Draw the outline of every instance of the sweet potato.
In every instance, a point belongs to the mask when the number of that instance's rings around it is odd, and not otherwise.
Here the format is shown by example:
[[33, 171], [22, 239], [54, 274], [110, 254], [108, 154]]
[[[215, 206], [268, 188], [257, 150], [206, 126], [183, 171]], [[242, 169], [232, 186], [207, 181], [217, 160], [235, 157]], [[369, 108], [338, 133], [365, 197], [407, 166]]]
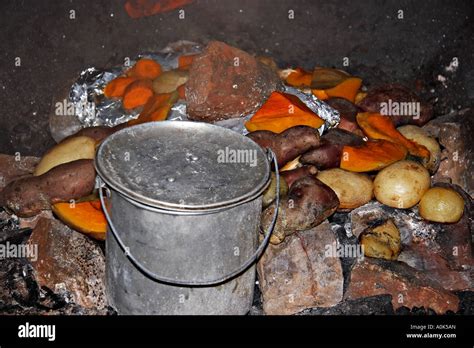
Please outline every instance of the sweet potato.
[[97, 126], [84, 128], [80, 130], [76, 133], [70, 136], [66, 139], [79, 136], [85, 136], [94, 139], [98, 143], [110, 135], [128, 126], [126, 123], [122, 124], [113, 127], [101, 126]]
[[311, 165], [307, 165], [291, 170], [280, 172], [280, 176], [284, 178], [288, 186], [291, 187], [295, 181], [303, 177], [313, 175], [317, 175], [318, 171], [316, 167]]
[[344, 145], [358, 146], [364, 143], [363, 139], [359, 136], [355, 134], [342, 129], [331, 129], [321, 137], [321, 145], [318, 147], [307, 152], [300, 157], [300, 162], [304, 164], [310, 164], [315, 165], [318, 169], [322, 170], [339, 167]]
[[337, 128], [346, 130], [355, 133], [355, 134], [363, 136], [362, 130], [359, 127], [356, 120], [356, 115], [360, 110], [355, 104], [348, 100], [343, 98], [337, 97], [333, 97], [326, 100], [326, 103], [335, 109], [340, 112], [340, 120], [339, 124]]
[[398, 84], [386, 84], [370, 89], [366, 96], [357, 103], [360, 108], [367, 112], [372, 112], [377, 113], [382, 112], [384, 105], [395, 104], [400, 105], [411, 105], [409, 103], [420, 103], [418, 104], [411, 104], [414, 105], [419, 105], [419, 115], [390, 115], [392, 121], [396, 127], [407, 124], [411, 124], [421, 126], [427, 123], [433, 116], [433, 108], [431, 104], [423, 101], [412, 91], [406, 87]]
[[23, 178], [12, 182], [6, 186], [4, 190], [0, 192], [0, 206], [5, 207], [21, 217], [30, 217], [36, 215], [42, 211], [51, 209], [51, 204], [59, 202], [67, 202], [73, 199], [78, 199], [89, 194], [93, 191], [95, 182], [95, 172], [93, 160], [87, 159], [79, 160], [59, 165], [42, 175]]
[[270, 131], [257, 131], [249, 133], [247, 136], [257, 143], [263, 148], [270, 148], [276, 155], [279, 167], [283, 167], [288, 162], [311, 149], [315, 148], [320, 145], [320, 139], [318, 131], [316, 129], [306, 126], [297, 126], [288, 129], [280, 134], [277, 134]]
[[[312, 176], [306, 176], [299, 179], [293, 183], [286, 198], [280, 202], [277, 221], [270, 242], [273, 244], [278, 244], [282, 242], [286, 236], [298, 231], [311, 229], [319, 224], [335, 212], [339, 205], [339, 201], [335, 192], [330, 188], [317, 179]], [[275, 203], [263, 211], [261, 221], [261, 227], [264, 232], [271, 223], [275, 208]]]

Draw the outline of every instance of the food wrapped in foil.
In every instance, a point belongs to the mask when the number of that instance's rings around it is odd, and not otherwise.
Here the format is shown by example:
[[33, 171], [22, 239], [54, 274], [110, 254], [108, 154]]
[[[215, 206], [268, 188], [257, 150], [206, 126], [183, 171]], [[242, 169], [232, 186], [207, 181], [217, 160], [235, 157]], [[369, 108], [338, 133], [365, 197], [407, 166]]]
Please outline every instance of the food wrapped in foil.
[[[202, 49], [200, 45], [194, 42], [180, 40], [169, 45], [157, 53], [144, 53], [132, 60], [127, 61], [123, 66], [106, 69], [92, 67], [85, 69], [71, 87], [68, 97], [70, 103], [74, 104], [74, 115], [70, 118], [54, 116], [50, 117], [50, 128], [53, 138], [58, 142], [67, 136], [76, 132], [81, 128], [95, 126], [115, 126], [138, 117], [139, 111], [124, 110], [120, 99], [109, 99], [104, 96], [103, 91], [108, 82], [123, 74], [141, 58], [151, 58], [160, 63], [164, 70], [177, 69], [179, 56], [200, 53]], [[339, 113], [328, 105], [318, 99], [310, 93], [307, 94], [295, 88], [285, 87], [284, 92], [296, 95], [313, 111], [325, 120], [325, 124], [319, 129], [320, 135], [327, 128], [331, 128], [337, 125], [339, 121]], [[231, 129], [244, 135], [248, 133], [244, 125], [254, 114], [250, 114], [243, 118], [220, 121], [215, 124]], [[188, 120], [185, 100], [179, 100], [172, 108], [168, 120], [184, 121]]]

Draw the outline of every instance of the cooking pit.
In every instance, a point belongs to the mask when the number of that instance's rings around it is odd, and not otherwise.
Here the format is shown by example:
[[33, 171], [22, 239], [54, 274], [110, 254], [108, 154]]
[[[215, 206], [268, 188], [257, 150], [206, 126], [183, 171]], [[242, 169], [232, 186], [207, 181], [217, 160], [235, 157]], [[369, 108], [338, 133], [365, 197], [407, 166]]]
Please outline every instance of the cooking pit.
[[[168, 277], [152, 304], [142, 302], [147, 314], [237, 314], [264, 315], [474, 314], [473, 239], [473, 95], [472, 5], [468, 2], [365, 2], [279, 1], [196, 1], [129, 0], [107, 4], [94, 2], [4, 2], [1, 6], [5, 24], [1, 77], [4, 99], [0, 130], [0, 313], [16, 315], [137, 314], [120, 294], [123, 313], [110, 298], [133, 277], [135, 285], [147, 278], [147, 288], [138, 286], [135, 302], [153, 291], [153, 274], [134, 273], [134, 267], [160, 272], [167, 258], [174, 261], [175, 274], [190, 276], [190, 287]], [[216, 311], [211, 302], [194, 312], [185, 305], [198, 293], [191, 285], [211, 268], [223, 281], [212, 285], [226, 289], [223, 269], [235, 267], [253, 261], [231, 279], [240, 297], [238, 307]], [[251, 203], [258, 211], [258, 218], [227, 213], [235, 219], [221, 234], [199, 232], [200, 240], [188, 233], [194, 229], [190, 219], [208, 208], [214, 212], [229, 204], [234, 208]], [[104, 209], [126, 228], [126, 246], [113, 237]], [[130, 216], [138, 206], [171, 216], [154, 226], [149, 215]], [[199, 122], [213, 130], [204, 138], [198, 129], [188, 134], [180, 125]], [[159, 231], [163, 225], [176, 230], [176, 242], [165, 244]], [[193, 246], [213, 245], [201, 255], [181, 252], [190, 241]], [[231, 229], [245, 234], [245, 248], [225, 234]], [[100, 166], [116, 171], [110, 177], [120, 177], [120, 184], [107, 178]], [[177, 301], [172, 313], [159, 310], [170, 302], [170, 295]], [[160, 265], [154, 264], [152, 254], [173, 253], [173, 257], [159, 257]], [[202, 172], [212, 167], [204, 180], [195, 169], [199, 161]], [[118, 143], [124, 150], [108, 145], [125, 134], [127, 138]], [[121, 196], [126, 205], [111, 198], [109, 193]], [[157, 232], [143, 236], [146, 227]]]

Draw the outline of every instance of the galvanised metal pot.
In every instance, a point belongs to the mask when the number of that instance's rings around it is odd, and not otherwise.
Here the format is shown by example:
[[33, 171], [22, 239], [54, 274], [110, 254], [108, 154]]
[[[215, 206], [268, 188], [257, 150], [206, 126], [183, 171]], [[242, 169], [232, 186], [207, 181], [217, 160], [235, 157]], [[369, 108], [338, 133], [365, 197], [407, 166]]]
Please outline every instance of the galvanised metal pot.
[[[204, 123], [171, 121], [163, 121], [144, 124], [123, 129], [107, 138], [98, 149], [95, 163], [101, 188], [99, 192], [109, 225], [106, 241], [107, 289], [109, 304], [121, 314], [246, 314], [251, 306], [255, 281], [255, 262], [267, 244], [273, 228], [273, 223], [261, 244], [257, 246], [263, 192], [268, 186], [271, 178], [269, 156], [252, 140], [228, 129]], [[108, 197], [105, 203], [103, 191]]]

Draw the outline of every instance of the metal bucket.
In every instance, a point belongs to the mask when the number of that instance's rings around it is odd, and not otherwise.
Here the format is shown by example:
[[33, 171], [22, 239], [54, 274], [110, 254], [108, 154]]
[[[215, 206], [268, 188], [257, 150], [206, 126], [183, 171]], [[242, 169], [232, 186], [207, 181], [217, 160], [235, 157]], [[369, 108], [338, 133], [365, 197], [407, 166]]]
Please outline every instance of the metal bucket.
[[[109, 224], [106, 242], [107, 290], [109, 303], [120, 314], [246, 314], [252, 303], [255, 278], [255, 262], [268, 242], [274, 223], [257, 249], [257, 242], [261, 208], [261, 197], [270, 180], [269, 156], [253, 141], [230, 130], [208, 124], [191, 122], [165, 121], [140, 125], [124, 129], [107, 138], [99, 147], [96, 158], [96, 169], [99, 175], [101, 201]], [[104, 202], [103, 191], [107, 192], [108, 200]], [[248, 162], [241, 160], [246, 156]]]

